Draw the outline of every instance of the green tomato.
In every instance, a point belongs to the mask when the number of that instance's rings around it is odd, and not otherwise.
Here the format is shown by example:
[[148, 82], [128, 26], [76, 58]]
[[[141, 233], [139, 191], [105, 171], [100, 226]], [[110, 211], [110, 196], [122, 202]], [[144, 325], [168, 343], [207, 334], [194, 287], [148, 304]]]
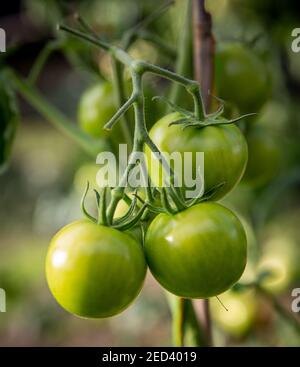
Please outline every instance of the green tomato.
[[247, 256], [247, 242], [245, 232], [239, 219], [228, 209], [216, 203], [209, 202], [199, 204], [175, 215], [159, 214], [150, 225], [146, 234], [145, 243], [145, 250], [147, 262], [152, 273], [159, 283], [170, 292], [180, 297], [197, 298], [207, 298], [220, 294], [232, 286], [241, 276], [245, 268]]
[[217, 96], [229, 102], [235, 103], [241, 112], [248, 113], [258, 111], [266, 101], [269, 96], [270, 82], [267, 70], [264, 64], [254, 52], [238, 43], [232, 43], [224, 45], [219, 49], [216, 55], [216, 82]]
[[103, 129], [104, 125], [111, 119], [116, 112], [116, 106], [112, 83], [106, 82], [102, 83], [99, 83], [91, 87], [84, 92], [80, 100], [78, 108], [78, 119], [82, 130], [94, 137], [104, 137], [109, 138], [122, 140], [122, 132], [119, 124], [115, 125], [111, 132]]
[[255, 187], [264, 186], [272, 180], [278, 171], [280, 160], [280, 152], [278, 138], [277, 140], [268, 129], [257, 127], [255, 127], [245, 136], [248, 143], [248, 161], [245, 173], [243, 177], [243, 182]]
[[[177, 125], [168, 126], [169, 124], [182, 118], [179, 113], [173, 113], [167, 115], [161, 119], [154, 125], [150, 131], [150, 137], [160, 150], [167, 153], [179, 152], [183, 163], [184, 161], [184, 152], [192, 152], [193, 161], [192, 164], [192, 176], [196, 177], [200, 166], [196, 166], [196, 152], [204, 152], [204, 175], [205, 193], [218, 185], [223, 184], [215, 193], [213, 197], [214, 200], [220, 199], [237, 185], [243, 175], [247, 161], [247, 146], [246, 141], [239, 128], [234, 125], [228, 125], [210, 126], [198, 129], [194, 128], [187, 128], [183, 130], [181, 126]], [[150, 176], [154, 183], [158, 186], [162, 186], [163, 178], [159, 169], [160, 161], [151, 159], [151, 150], [147, 147], [145, 148]], [[182, 167], [175, 167], [170, 161], [176, 175], [183, 173], [184, 177], [184, 163]], [[188, 188], [183, 184], [185, 190]], [[177, 171], [181, 168], [181, 172]]]
[[69, 224], [58, 232], [51, 241], [46, 260], [46, 274], [49, 288], [60, 305], [68, 311], [81, 317], [94, 318], [102, 318], [116, 315], [125, 309], [138, 295], [142, 287], [146, 272], [146, 263], [141, 245], [130, 235], [112, 228], [107, 227], [83, 220]]
[[234, 337], [241, 337], [248, 333], [255, 322], [256, 314], [258, 310], [258, 306], [254, 290], [250, 290], [241, 292], [235, 292], [230, 290], [218, 296], [226, 308], [226, 310], [215, 297], [210, 302], [212, 318], [220, 328], [226, 333]]

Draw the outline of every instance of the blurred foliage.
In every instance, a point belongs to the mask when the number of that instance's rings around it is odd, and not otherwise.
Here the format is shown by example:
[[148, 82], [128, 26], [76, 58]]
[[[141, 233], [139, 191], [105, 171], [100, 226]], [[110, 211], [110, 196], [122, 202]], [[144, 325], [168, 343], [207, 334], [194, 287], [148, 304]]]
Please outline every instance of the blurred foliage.
[[[97, 167], [86, 154], [21, 103], [22, 116], [12, 152], [10, 167], [0, 177], [0, 287], [7, 291], [7, 313], [0, 315], [0, 345], [77, 345], [100, 346], [142, 345], [161, 346], [170, 344], [170, 315], [162, 291], [150, 276], [138, 301], [123, 314], [110, 320], [100, 321], [82, 320], [67, 314], [57, 305], [48, 292], [44, 276], [44, 255], [51, 235], [65, 224], [80, 217], [79, 201], [87, 179], [94, 183]], [[207, 8], [212, 14], [217, 51], [227, 43], [238, 42], [260, 59], [270, 76], [270, 95], [255, 118], [241, 124], [246, 136], [253, 136], [257, 130], [265, 132], [260, 142], [265, 143], [271, 139], [279, 157], [275, 168], [270, 167], [270, 159], [263, 161], [266, 156], [256, 157], [258, 144], [248, 145], [253, 152], [246, 179], [221, 202], [235, 210], [245, 225], [249, 246], [249, 262], [242, 281], [252, 281], [261, 270], [274, 270], [263, 284], [289, 310], [291, 302], [291, 289], [300, 285], [300, 230], [299, 226], [300, 148], [300, 55], [291, 51], [291, 30], [299, 24], [298, 1], [220, 0], [207, 0]], [[125, 32], [143, 19], [162, 3], [158, 0], [87, 0], [83, 1], [49, 0], [24, 0], [22, 10], [31, 23], [40, 30], [47, 29], [51, 39], [59, 37], [60, 43], [55, 50], [68, 61], [67, 67], [51, 56], [42, 74], [43, 86], [47, 99], [63, 110], [77, 123], [78, 102], [83, 92], [91, 85], [111, 79], [110, 57], [94, 48], [55, 31], [57, 22], [74, 22], [70, 14], [77, 12], [105, 39], [120, 43]], [[270, 304], [253, 290], [240, 293], [231, 290], [219, 296], [227, 311], [216, 298], [212, 302], [212, 316], [215, 321], [214, 337], [218, 345], [300, 346], [300, 339], [291, 328], [272, 308]], [[147, 31], [154, 33], [175, 50], [183, 21], [183, 1], [177, 0], [172, 7], [147, 27]], [[174, 69], [176, 58], [164, 53], [152, 42], [138, 38], [130, 47], [129, 51], [133, 56]], [[152, 102], [152, 96], [167, 93], [168, 83], [146, 78], [145, 82], [149, 86], [146, 98], [146, 116], [149, 127], [164, 112], [157, 102]], [[14, 126], [8, 133], [1, 114], [1, 138], [8, 135], [9, 146], [14, 134]], [[239, 114], [238, 106], [225, 104], [228, 114]], [[253, 173], [261, 176], [254, 186], [249, 178]], [[1, 141], [1, 156], [10, 154], [10, 145], [6, 151]], [[180, 103], [184, 106], [189, 103], [182, 98]]]

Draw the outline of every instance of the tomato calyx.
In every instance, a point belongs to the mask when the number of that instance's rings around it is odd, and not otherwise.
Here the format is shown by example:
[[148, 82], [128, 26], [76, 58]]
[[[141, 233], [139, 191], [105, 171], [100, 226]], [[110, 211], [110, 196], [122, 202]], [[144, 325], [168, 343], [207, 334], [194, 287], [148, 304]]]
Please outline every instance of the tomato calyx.
[[173, 215], [181, 211], [183, 211], [193, 206], [202, 202], [209, 201], [214, 196], [216, 192], [222, 188], [225, 182], [220, 183], [204, 193], [201, 191], [195, 198], [189, 199], [183, 199], [178, 194], [172, 184], [167, 187], [157, 188], [153, 188], [150, 199], [144, 200], [138, 193], [138, 188], [133, 192], [130, 197], [124, 192], [122, 198], [128, 206], [128, 208], [124, 215], [109, 221], [108, 214], [108, 208], [111, 201], [111, 195], [110, 188], [104, 187], [99, 191], [93, 189], [96, 199], [97, 215], [95, 216], [89, 213], [86, 207], [85, 201], [91, 185], [87, 182], [86, 188], [82, 196], [80, 206], [84, 217], [93, 223], [114, 228], [123, 231], [129, 230], [138, 224], [147, 219], [149, 212], [156, 215], [158, 214], [165, 213]]
[[[161, 205], [163, 206], [159, 207], [155, 207], [154, 210], [158, 213], [167, 213], [172, 215], [176, 214], [181, 211], [183, 211], [195, 205], [203, 202], [208, 201], [214, 196], [216, 192], [222, 188], [226, 184], [223, 182], [208, 190], [205, 194], [201, 191], [196, 197], [188, 200], [183, 200], [178, 201], [179, 198], [174, 193], [174, 187], [164, 187], [159, 190]], [[149, 205], [149, 210], [153, 210], [153, 206]]]
[[217, 97], [213, 97], [220, 102], [220, 105], [216, 111], [209, 114], [204, 113], [203, 118], [197, 118], [196, 114], [181, 107], [173, 103], [164, 97], [162, 96], [156, 96], [151, 99], [155, 100], [159, 100], [167, 104], [173, 112], [177, 112], [181, 114], [183, 118], [170, 123], [169, 126], [176, 125], [181, 125], [183, 129], [191, 127], [198, 128], [202, 128], [210, 126], [215, 126], [227, 124], [232, 124], [237, 122], [244, 118], [256, 115], [258, 113], [250, 113], [242, 115], [232, 119], [228, 119], [222, 116], [224, 112], [224, 101]]
[[133, 195], [133, 199], [129, 199], [128, 195], [124, 194], [124, 199], [128, 202], [129, 206], [127, 212], [122, 216], [110, 222], [107, 215], [107, 211], [109, 203], [108, 197], [109, 191], [108, 193], [109, 188], [107, 187], [102, 188], [99, 193], [95, 188], [94, 191], [96, 197], [97, 211], [97, 217], [95, 217], [89, 213], [87, 209], [86, 210], [85, 200], [89, 190], [89, 182], [87, 182], [86, 188], [83, 194], [81, 201], [81, 209], [83, 214], [87, 219], [96, 224], [101, 225], [107, 226], [123, 231], [127, 230], [135, 226], [139, 222], [148, 206], [148, 202], [144, 202], [142, 206], [137, 206], [138, 198], [136, 192]]

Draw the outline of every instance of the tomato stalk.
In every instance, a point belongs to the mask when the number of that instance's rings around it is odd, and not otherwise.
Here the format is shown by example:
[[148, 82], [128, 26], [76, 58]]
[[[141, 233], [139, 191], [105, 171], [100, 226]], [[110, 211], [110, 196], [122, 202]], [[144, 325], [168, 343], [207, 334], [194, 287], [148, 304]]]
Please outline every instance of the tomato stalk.
[[185, 327], [186, 307], [186, 299], [177, 297], [174, 301], [174, 306], [172, 325], [173, 345], [177, 347], [181, 347], [184, 346]]
[[201, 346], [206, 345], [206, 341], [205, 336], [200, 326], [194, 309], [193, 304], [191, 299], [177, 297], [167, 292], [167, 299], [169, 303], [172, 314], [172, 341], [174, 346], [180, 347], [185, 345], [192, 346]]
[[[114, 59], [112, 59], [113, 74], [113, 78], [116, 100], [118, 108], [123, 105], [126, 100], [126, 99], [122, 74], [123, 71], [122, 64]], [[122, 117], [121, 126], [123, 135], [129, 147], [131, 147], [132, 143], [132, 138], [130, 132], [130, 122], [128, 117], [125, 112]]]
[[[62, 25], [60, 29], [89, 42], [109, 52], [114, 60], [128, 67], [131, 76], [133, 89], [130, 97], [120, 108], [112, 118], [105, 126], [109, 131], [113, 126], [130, 107], [133, 106], [135, 115], [135, 123], [132, 154], [130, 156], [128, 164], [121, 178], [118, 186], [112, 189], [110, 202], [107, 208], [107, 219], [109, 225], [113, 225], [113, 218], [118, 203], [124, 196], [127, 179], [130, 172], [136, 165], [136, 153], [142, 153], [146, 144], [155, 155], [160, 154], [163, 168], [170, 173], [170, 177], [171, 183], [175, 182], [174, 173], [165, 158], [161, 155], [159, 150], [150, 138], [145, 124], [144, 107], [144, 95], [142, 79], [145, 73], [149, 73], [154, 74], [180, 84], [192, 95], [194, 103], [195, 117], [201, 119], [205, 119], [204, 106], [201, 95], [199, 84], [193, 80], [184, 77], [178, 74], [149, 63], [131, 58], [127, 52], [119, 47], [113, 46], [101, 40], [92, 33], [85, 33], [69, 27]], [[172, 186], [169, 188], [169, 193], [178, 209], [183, 211], [186, 207], [180, 188]], [[147, 191], [147, 199], [146, 203], [151, 203], [152, 199]]]

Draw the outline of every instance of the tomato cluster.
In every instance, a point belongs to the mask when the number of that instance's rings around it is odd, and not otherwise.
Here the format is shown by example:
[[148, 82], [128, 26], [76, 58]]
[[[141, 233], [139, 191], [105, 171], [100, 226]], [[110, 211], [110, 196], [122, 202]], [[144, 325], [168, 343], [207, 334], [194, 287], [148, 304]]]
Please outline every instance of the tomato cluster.
[[[148, 224], [144, 240], [133, 231], [126, 232], [87, 221], [79, 221], [66, 226], [54, 236], [47, 255], [46, 272], [49, 286], [55, 298], [68, 311], [82, 317], [100, 318], [114, 315], [122, 311], [135, 299], [142, 287], [145, 277], [147, 265], [160, 285], [177, 296], [189, 298], [208, 298], [222, 293], [232, 286], [241, 276], [245, 268], [247, 255], [247, 243], [244, 229], [239, 219], [228, 209], [212, 200], [196, 204], [175, 214], [165, 213], [159, 214]], [[184, 129], [175, 125], [168, 125], [181, 118], [180, 114], [173, 113], [166, 116], [157, 122], [150, 131], [150, 136], [162, 152], [205, 151], [205, 190], [209, 192], [213, 187], [220, 186], [211, 199], [221, 198], [236, 186], [244, 172], [247, 161], [247, 145], [239, 128], [233, 125], [223, 125]], [[194, 172], [200, 167], [193, 166]], [[119, 208], [114, 216], [118, 216]], [[150, 177], [153, 172], [149, 169]], [[158, 178], [152, 177], [154, 182]]]

